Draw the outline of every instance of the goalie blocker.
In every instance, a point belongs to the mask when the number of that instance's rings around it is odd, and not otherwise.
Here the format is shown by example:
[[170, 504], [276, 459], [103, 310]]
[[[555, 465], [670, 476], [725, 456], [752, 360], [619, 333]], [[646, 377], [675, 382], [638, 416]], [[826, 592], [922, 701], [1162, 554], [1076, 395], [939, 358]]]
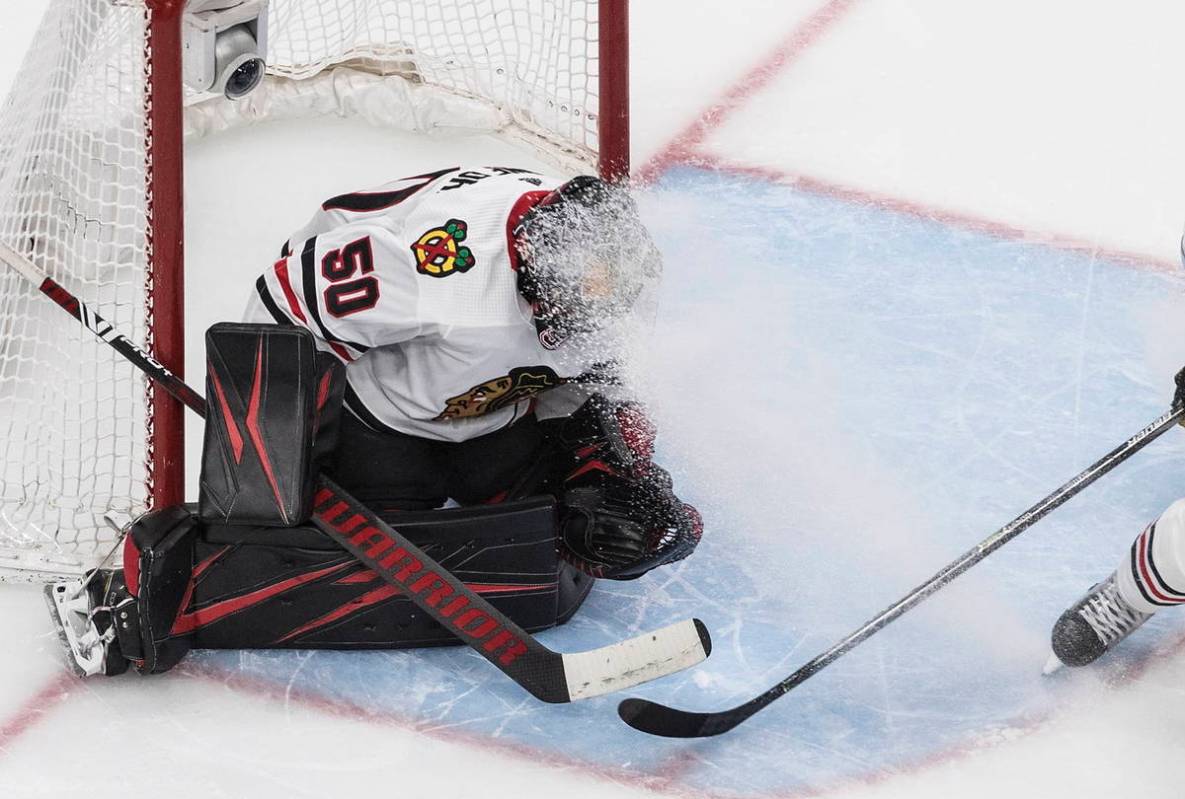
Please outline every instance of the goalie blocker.
[[[191, 648], [293, 648], [384, 649], [457, 644], [456, 636], [418, 609], [411, 600], [308, 522], [313, 509], [314, 479], [336, 444], [345, 374], [337, 361], [316, 351], [306, 331], [266, 325], [219, 324], [207, 333], [209, 413], [204, 442], [199, 503], [156, 510], [138, 519], [125, 539], [123, 571], [93, 573], [82, 596], [72, 597], [62, 583], [48, 593], [70, 650], [96, 653], [91, 660], [75, 658], [75, 669], [85, 674], [117, 674], [133, 663], [144, 673], [162, 673], [177, 664]], [[557, 502], [547, 494], [494, 505], [382, 514], [412, 541], [528, 633], [564, 623], [578, 610], [594, 580], [557, 556]], [[95, 615], [92, 624], [71, 608], [85, 606]], [[102, 641], [78, 640], [98, 635]]]

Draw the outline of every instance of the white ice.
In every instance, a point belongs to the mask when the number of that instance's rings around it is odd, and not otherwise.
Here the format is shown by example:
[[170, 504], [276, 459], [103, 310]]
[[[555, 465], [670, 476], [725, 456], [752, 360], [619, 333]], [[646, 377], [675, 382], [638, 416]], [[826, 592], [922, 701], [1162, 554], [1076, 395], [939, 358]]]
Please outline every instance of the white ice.
[[[556, 649], [585, 649], [694, 613], [712, 628], [717, 650], [703, 667], [638, 693], [698, 710], [725, 707], [767, 688], [1159, 414], [1185, 354], [1182, 284], [1171, 271], [1185, 214], [1181, 34], [1184, 11], [1166, 0], [1110, 5], [1048, 1], [983, 4], [857, 0], [634, 1], [632, 9], [634, 160], [642, 168], [714, 103], [721, 121], [697, 134], [683, 158], [714, 169], [675, 166], [642, 192], [642, 207], [669, 259], [647, 386], [661, 423], [660, 453], [709, 523], [704, 548], [686, 563], [634, 583], [599, 587], [579, 620], [544, 637]], [[568, 708], [541, 708], [467, 652], [200, 654], [166, 677], [79, 681], [67, 676], [37, 590], [0, 585], [6, 644], [0, 652], [0, 788], [7, 797], [72, 796], [87, 790], [184, 797], [290, 797], [430, 791], [441, 796], [570, 796], [1101, 797], [1180, 794], [1185, 778], [1185, 618], [1168, 611], [1137, 634], [1112, 665], [1042, 677], [1047, 631], [1057, 613], [1115, 565], [1142, 525], [1184, 491], [1185, 442], [1176, 430], [924, 606], [724, 739], [692, 744], [648, 740], [619, 725], [611, 698]], [[415, 138], [333, 121], [235, 132], [195, 146], [187, 163], [187, 312], [190, 374], [201, 361], [200, 331], [216, 320], [237, 318], [256, 274], [324, 196], [453, 161], [536, 163], [493, 138]], [[0, 21], [0, 93], [30, 40], [44, 0], [26, 0]], [[189, 426], [190, 463], [200, 434]]]

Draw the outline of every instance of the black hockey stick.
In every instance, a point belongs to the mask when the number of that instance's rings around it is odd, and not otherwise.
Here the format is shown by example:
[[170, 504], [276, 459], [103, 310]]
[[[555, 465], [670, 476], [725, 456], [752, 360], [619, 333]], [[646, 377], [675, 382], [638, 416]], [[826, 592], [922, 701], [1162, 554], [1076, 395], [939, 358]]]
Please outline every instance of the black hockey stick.
[[[562, 654], [549, 650], [407, 539], [323, 475], [317, 481], [312, 523], [391, 585], [396, 586], [421, 609], [542, 702], [561, 703], [602, 695], [674, 673], [703, 661], [712, 649], [707, 629], [699, 619], [685, 620], [643, 635], [584, 653]], [[205, 417], [205, 399], [54, 280], [39, 273], [34, 264], [0, 242], [0, 258], [71, 315], [192, 410]]]
[[998, 549], [1169, 429], [1185, 417], [1185, 408], [1173, 408], [1092, 465], [967, 552], [851, 634], [757, 697], [728, 710], [704, 713], [684, 711], [641, 699], [626, 699], [619, 706], [619, 715], [629, 725], [643, 732], [660, 736], [682, 738], [710, 737], [729, 731], [833, 662]]

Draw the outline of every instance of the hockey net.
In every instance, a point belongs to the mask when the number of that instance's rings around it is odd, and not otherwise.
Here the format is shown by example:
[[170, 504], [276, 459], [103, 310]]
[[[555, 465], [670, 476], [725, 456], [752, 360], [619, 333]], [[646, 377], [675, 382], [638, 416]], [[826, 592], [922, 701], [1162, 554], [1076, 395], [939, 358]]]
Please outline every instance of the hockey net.
[[[183, 155], [182, 141], [259, 120], [314, 115], [349, 115], [408, 130], [456, 128], [494, 132], [512, 138], [568, 172], [606, 170], [606, 153], [613, 152], [614, 170], [623, 172], [629, 140], [622, 141], [624, 99], [607, 100], [605, 74], [622, 74], [623, 44], [605, 48], [601, 31], [624, 31], [625, 0], [271, 0], [268, 13], [267, 82], [238, 103], [185, 90], [175, 126], [159, 111], [168, 103], [163, 82], [178, 79], [176, 54], [163, 51], [181, 40], [156, 35], [166, 25], [178, 30], [180, 10], [175, 0], [52, 0], [0, 114], [0, 241], [171, 366], [163, 340], [178, 337], [180, 264], [171, 263], [167, 239], [180, 229], [181, 188], [162, 180], [167, 164]], [[103, 518], [129, 519], [161, 501], [177, 501], [184, 479], [177, 409], [166, 416], [146, 379], [40, 294], [29, 282], [0, 262], [0, 581], [76, 573], [96, 563], [117, 539]], [[606, 107], [617, 116], [612, 126], [600, 122]]]

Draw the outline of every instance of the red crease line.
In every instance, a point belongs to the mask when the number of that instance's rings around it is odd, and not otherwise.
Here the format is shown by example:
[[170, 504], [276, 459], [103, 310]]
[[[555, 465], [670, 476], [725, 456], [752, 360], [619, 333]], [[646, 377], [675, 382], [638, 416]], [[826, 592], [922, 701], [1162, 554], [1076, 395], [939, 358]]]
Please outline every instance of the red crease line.
[[63, 672], [58, 674], [46, 685], [19, 707], [7, 718], [0, 722], [0, 758], [8, 752], [16, 740], [33, 728], [50, 714], [52, 710], [70, 696], [70, 689], [78, 680], [72, 673]]
[[674, 164], [687, 162], [693, 158], [699, 146], [712, 131], [722, 126], [735, 111], [758, 92], [770, 84], [783, 70], [796, 62], [861, 0], [829, 0], [792, 30], [769, 55], [756, 65], [638, 170], [634, 177], [635, 184], [648, 185]]
[[894, 212], [1001, 239], [1022, 241], [1113, 262], [1143, 271], [1161, 274], [1178, 275], [1181, 267], [1175, 259], [1163, 259], [1143, 253], [1102, 247], [1093, 242], [1059, 234], [1022, 228], [970, 214], [836, 183], [812, 176], [771, 168], [732, 163], [702, 153], [696, 157], [692, 165], [721, 172], [771, 181], [809, 193]]

